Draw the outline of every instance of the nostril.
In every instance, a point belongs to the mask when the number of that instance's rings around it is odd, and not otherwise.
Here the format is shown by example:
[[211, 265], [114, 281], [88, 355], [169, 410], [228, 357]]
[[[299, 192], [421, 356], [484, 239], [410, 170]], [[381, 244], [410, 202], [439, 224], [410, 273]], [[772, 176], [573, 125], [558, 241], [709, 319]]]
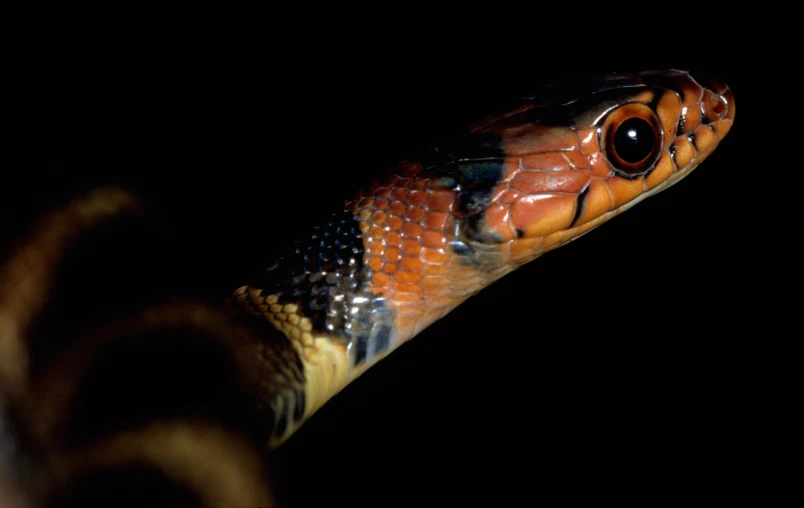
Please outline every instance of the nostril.
[[722, 80], [718, 77], [707, 71], [694, 70], [688, 73], [703, 89], [703, 96], [700, 104], [701, 110], [701, 122], [704, 124], [711, 124], [723, 120], [733, 120], [734, 116], [734, 96], [729, 86]]
[[712, 123], [720, 120], [724, 118], [728, 111], [728, 105], [724, 97], [716, 94], [705, 88], [701, 103], [702, 123]]

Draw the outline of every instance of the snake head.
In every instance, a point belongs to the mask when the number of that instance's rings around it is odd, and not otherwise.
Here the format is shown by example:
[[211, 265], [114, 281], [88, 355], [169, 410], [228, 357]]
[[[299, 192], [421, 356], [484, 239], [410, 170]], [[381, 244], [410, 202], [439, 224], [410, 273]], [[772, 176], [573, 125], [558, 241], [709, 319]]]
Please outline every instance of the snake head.
[[576, 238], [651, 195], [677, 183], [708, 157], [729, 131], [735, 115], [734, 96], [726, 85], [715, 79], [700, 79], [685, 71], [664, 71], [633, 74], [614, 74], [576, 82], [551, 84], [510, 112], [483, 120], [470, 129], [468, 134], [433, 148], [429, 156], [398, 171], [396, 176], [428, 179], [429, 190], [449, 194], [440, 201], [450, 202], [452, 244], [468, 255], [495, 245], [507, 245], [509, 263], [520, 264]]
[[490, 132], [499, 136], [506, 155], [499, 184], [490, 190], [493, 198], [469, 236], [482, 241], [490, 238], [507, 242], [521, 237], [538, 254], [572, 240], [642, 200], [678, 182], [709, 156], [731, 128], [735, 113], [734, 98], [730, 89], [715, 79], [700, 83], [688, 72], [664, 71], [610, 76], [600, 81], [590, 80], [569, 99], [562, 103], [545, 105], [535, 101], [508, 117], [481, 127], [477, 132]]

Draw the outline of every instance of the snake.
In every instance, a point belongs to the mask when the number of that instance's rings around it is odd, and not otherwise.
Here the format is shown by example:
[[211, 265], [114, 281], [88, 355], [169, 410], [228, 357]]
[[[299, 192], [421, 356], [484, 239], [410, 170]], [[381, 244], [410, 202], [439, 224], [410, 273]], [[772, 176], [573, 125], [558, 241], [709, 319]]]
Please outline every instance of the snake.
[[[33, 376], [27, 335], [52, 288], [54, 266], [81, 232], [113, 217], [140, 209], [140, 201], [126, 190], [109, 187], [93, 191], [45, 218], [3, 265], [0, 280], [0, 415], [0, 445], [11, 421], [34, 450], [57, 449], [37, 466], [48, 474], [34, 476], [57, 492], [89, 469], [138, 460], [154, 460], [165, 475], [197, 487], [205, 506], [231, 502], [241, 495], [258, 504], [272, 495], [264, 486], [265, 468], [260, 453], [281, 447], [315, 413], [355, 379], [490, 284], [548, 252], [577, 239], [635, 205], [681, 181], [712, 153], [734, 125], [734, 92], [723, 82], [709, 75], [679, 70], [593, 75], [579, 80], [551, 82], [495, 113], [389, 167], [271, 259], [213, 310], [191, 303], [171, 303], [99, 329], [68, 348], [50, 368]], [[96, 351], [139, 330], [171, 329], [180, 326], [221, 345], [236, 366], [238, 385], [253, 404], [260, 451], [247, 438], [199, 423], [164, 423], [123, 431], [80, 452], [65, 451], [57, 436], [80, 391], [80, 383], [56, 383], [60, 379], [78, 378], [96, 362]], [[218, 466], [229, 473], [212, 488], [206, 472], [181, 466], [203, 457], [197, 445], [222, 450]], [[180, 447], [182, 460], [156, 460], [164, 448]]]

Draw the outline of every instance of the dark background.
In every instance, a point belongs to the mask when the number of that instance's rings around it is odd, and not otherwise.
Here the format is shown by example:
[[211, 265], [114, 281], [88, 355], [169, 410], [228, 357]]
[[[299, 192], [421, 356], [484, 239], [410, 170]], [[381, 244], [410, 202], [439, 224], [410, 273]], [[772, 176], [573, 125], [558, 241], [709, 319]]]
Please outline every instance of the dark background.
[[[347, 9], [318, 3], [207, 2], [185, 7], [18, 3], [7, 6], [3, 107], [3, 231], [12, 238], [40, 213], [72, 193], [103, 183], [121, 183], [145, 195], [157, 218], [153, 235], [123, 239], [122, 258], [103, 266], [118, 287], [148, 285], [150, 292], [216, 300], [241, 284], [248, 272], [394, 160], [482, 115], [500, 97], [521, 95], [541, 82], [582, 72], [678, 68], [702, 69], [720, 76], [735, 90], [736, 124], [718, 150], [692, 176], [572, 244], [549, 254], [491, 286], [355, 382], [308, 423], [274, 458], [288, 506], [416, 504], [434, 502], [488, 504], [561, 498], [569, 501], [794, 495], [802, 473], [802, 367], [798, 318], [801, 296], [798, 145], [800, 88], [794, 61], [799, 45], [789, 12], [760, 8], [734, 13], [721, 3], [601, 4], [591, 7], [549, 3], [522, 10], [517, 4], [489, 3], [482, 8], [380, 4]], [[76, 288], [89, 307], [103, 304]], [[128, 301], [149, 291], [122, 291]], [[87, 321], [95, 313], [70, 317]]]

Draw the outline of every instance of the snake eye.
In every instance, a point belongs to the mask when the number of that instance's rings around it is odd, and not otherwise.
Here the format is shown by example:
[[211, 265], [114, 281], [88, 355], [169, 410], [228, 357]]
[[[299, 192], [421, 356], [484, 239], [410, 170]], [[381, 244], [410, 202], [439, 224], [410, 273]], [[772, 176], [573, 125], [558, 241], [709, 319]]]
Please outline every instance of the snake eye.
[[603, 150], [612, 167], [618, 172], [628, 177], [642, 176], [648, 173], [658, 158], [662, 144], [663, 135], [657, 118], [653, 111], [645, 105], [632, 103], [620, 107], [610, 113], [604, 123], [602, 132]]

